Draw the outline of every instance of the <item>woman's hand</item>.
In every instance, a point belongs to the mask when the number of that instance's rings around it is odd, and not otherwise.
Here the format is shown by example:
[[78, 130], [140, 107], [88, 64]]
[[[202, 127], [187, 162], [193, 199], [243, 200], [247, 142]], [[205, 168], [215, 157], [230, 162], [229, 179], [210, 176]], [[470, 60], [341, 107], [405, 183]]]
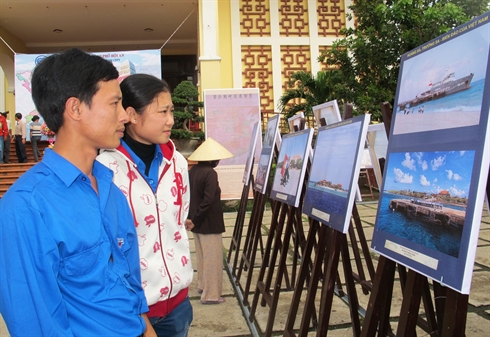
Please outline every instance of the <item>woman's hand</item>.
[[146, 329], [144, 333], [143, 334], [144, 337], [157, 337], [157, 335], [146, 314], [143, 314], [141, 315], [145, 321], [146, 325]]

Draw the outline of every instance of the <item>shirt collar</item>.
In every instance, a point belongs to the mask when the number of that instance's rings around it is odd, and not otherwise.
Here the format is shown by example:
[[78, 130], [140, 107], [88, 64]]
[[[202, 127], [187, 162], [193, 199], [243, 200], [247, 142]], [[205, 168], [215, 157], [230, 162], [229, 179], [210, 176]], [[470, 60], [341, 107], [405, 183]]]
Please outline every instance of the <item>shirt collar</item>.
[[[58, 176], [60, 180], [64, 182], [69, 187], [79, 176], [83, 176], [88, 178], [81, 170], [71, 163], [66, 159], [57, 153], [50, 149], [46, 149], [43, 158], [42, 163], [46, 165], [52, 172]], [[94, 161], [93, 169], [92, 173], [96, 178], [105, 176], [110, 179], [112, 179], [113, 174], [111, 170], [98, 162], [99, 161]]]
[[[129, 155], [132, 160], [137, 166], [138, 167], [144, 167], [144, 163], [142, 161], [132, 150], [122, 138], [121, 140], [121, 144], [122, 146], [126, 151]], [[158, 164], [160, 165], [164, 157], [164, 155], [160, 146], [158, 145], [156, 146], [155, 147], [155, 155], [158, 159]]]

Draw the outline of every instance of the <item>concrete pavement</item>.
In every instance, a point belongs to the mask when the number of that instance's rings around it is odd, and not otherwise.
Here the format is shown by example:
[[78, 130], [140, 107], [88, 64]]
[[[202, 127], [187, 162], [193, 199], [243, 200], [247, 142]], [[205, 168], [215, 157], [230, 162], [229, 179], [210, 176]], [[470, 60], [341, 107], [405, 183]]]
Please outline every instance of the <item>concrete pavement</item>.
[[[266, 326], [269, 308], [258, 306], [256, 314], [256, 324], [250, 326], [243, 312], [248, 313], [247, 309], [243, 310], [239, 300], [241, 293], [236, 291], [225, 267], [223, 271], [224, 287], [223, 295], [226, 299], [225, 303], [217, 305], [202, 305], [197, 290], [197, 274], [190, 288], [190, 296], [194, 311], [194, 317], [188, 337], [207, 337], [230, 336], [240, 337], [251, 336], [263, 336]], [[490, 329], [490, 217], [485, 207], [481, 226], [469, 303], [465, 335], [479, 337], [487, 336]], [[352, 336], [352, 330], [350, 324], [349, 308], [341, 299], [334, 297], [329, 327], [328, 336]], [[358, 203], [358, 208], [366, 237], [370, 244], [376, 216], [377, 202]], [[281, 336], [285, 325], [291, 302], [292, 292], [285, 292], [280, 296], [272, 336]], [[236, 213], [225, 213], [226, 232], [223, 237], [224, 257], [227, 256], [235, 223]], [[391, 313], [391, 325], [395, 332], [401, 303], [399, 282], [395, 282]], [[266, 211], [263, 222], [263, 242], [266, 242], [267, 229], [270, 223], [270, 211]], [[369, 295], [364, 295], [358, 286], [358, 295], [361, 306], [365, 309], [369, 299]], [[0, 318], [0, 337], [9, 337], [8, 331]], [[251, 291], [255, 291], [255, 284], [260, 265], [256, 265], [253, 272], [254, 276], [252, 283]], [[193, 239], [190, 235], [192, 261], [195, 267], [195, 255]], [[417, 329], [418, 336], [429, 335], [420, 329]], [[373, 252], [373, 258], [376, 266], [377, 256]], [[314, 336], [316, 331], [311, 331], [307, 336]], [[248, 225], [248, 218], [251, 214], [247, 214], [245, 224]], [[299, 325], [300, 318], [297, 318], [295, 326]], [[304, 228], [307, 232], [307, 222]], [[246, 234], [245, 227], [242, 235]], [[419, 313], [423, 314], [423, 308]], [[37, 336], [34, 332], [31, 336]], [[249, 298], [250, 302], [253, 294]]]

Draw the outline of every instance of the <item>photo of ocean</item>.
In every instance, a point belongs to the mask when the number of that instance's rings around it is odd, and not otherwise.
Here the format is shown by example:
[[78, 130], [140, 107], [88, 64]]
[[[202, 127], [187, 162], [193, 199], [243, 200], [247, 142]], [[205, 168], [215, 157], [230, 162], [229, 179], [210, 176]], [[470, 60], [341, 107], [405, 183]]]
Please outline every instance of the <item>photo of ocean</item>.
[[450, 226], [445, 226], [426, 223], [415, 217], [411, 217], [401, 212], [390, 209], [390, 202], [394, 199], [403, 199], [410, 200], [411, 198], [406, 196], [394, 194], [384, 192], [378, 207], [377, 229], [391, 234], [437, 251], [457, 258], [459, 255], [463, 226], [458, 227]]
[[305, 198], [305, 203], [309, 204], [312, 208], [319, 209], [326, 213], [331, 214], [344, 215], [347, 209], [347, 195], [348, 197], [347, 191], [336, 191], [332, 189], [319, 186], [315, 186], [315, 182], [309, 182], [308, 187], [308, 192]]
[[370, 119], [370, 115], [363, 115], [341, 122], [321, 127], [318, 132], [313, 159], [303, 207], [303, 213], [341, 232], [346, 233], [349, 226], [354, 199], [365, 140]]

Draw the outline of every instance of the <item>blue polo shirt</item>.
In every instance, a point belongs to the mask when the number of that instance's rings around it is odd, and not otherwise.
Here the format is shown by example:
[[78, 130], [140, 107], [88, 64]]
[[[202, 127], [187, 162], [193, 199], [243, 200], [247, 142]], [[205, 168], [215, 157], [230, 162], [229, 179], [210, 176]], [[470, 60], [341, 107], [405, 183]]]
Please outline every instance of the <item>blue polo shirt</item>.
[[93, 190], [89, 177], [65, 159], [51, 150], [47, 150], [41, 162], [33, 167], [17, 180], [0, 201], [0, 311], [12, 336], [40, 335], [47, 336], [138, 336], [145, 330], [145, 324], [140, 315], [148, 310], [140, 279], [138, 244], [132, 216], [125, 198], [118, 188], [112, 183], [112, 171], [95, 160], [92, 173], [97, 179], [99, 195]]

